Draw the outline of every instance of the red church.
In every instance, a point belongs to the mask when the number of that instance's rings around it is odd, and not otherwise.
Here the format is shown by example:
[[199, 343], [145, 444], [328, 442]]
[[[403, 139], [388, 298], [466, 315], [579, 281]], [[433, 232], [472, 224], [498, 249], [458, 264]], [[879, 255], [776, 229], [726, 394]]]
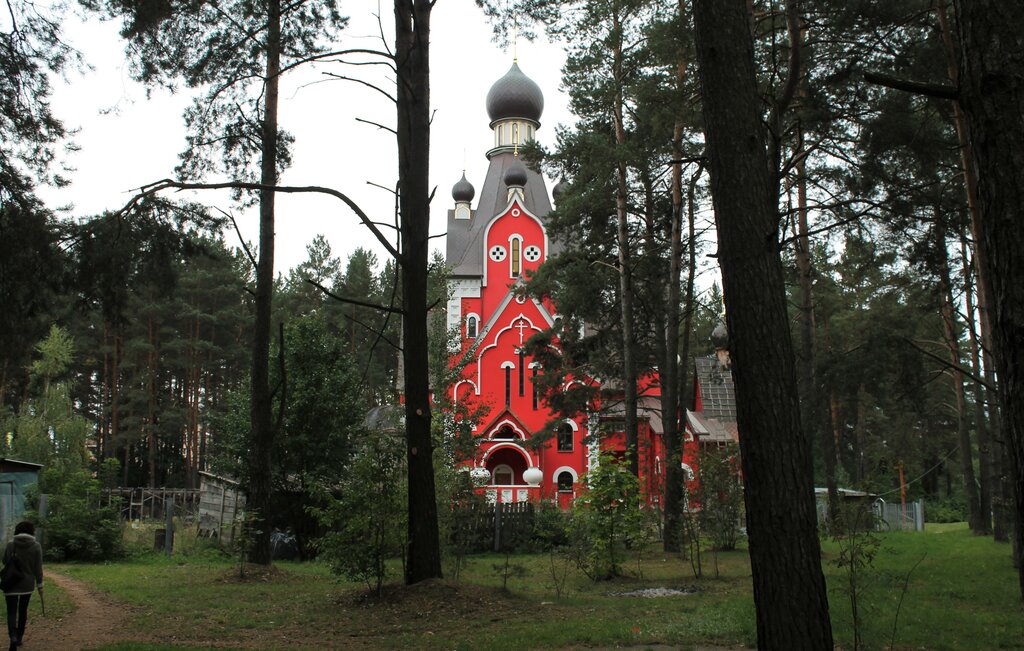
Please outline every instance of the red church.
[[[523, 346], [532, 335], [553, 326], [560, 316], [551, 301], [524, 297], [515, 289], [531, 271], [560, 251], [560, 244], [549, 237], [544, 222], [552, 206], [544, 178], [518, 160], [518, 146], [534, 140], [545, 105], [541, 89], [514, 64], [491, 88], [485, 100], [495, 144], [486, 154], [490, 164], [474, 209], [475, 187], [463, 176], [451, 189], [455, 208], [448, 210], [446, 252], [452, 294], [447, 307], [448, 328], [459, 332], [459, 342], [451, 360], [464, 366], [459, 380], [447, 389], [449, 399], [485, 412], [473, 426], [478, 443], [470, 472], [490, 501], [513, 502], [547, 499], [566, 507], [583, 486], [585, 473], [596, 464], [601, 451], [624, 454], [621, 413], [602, 413], [596, 404], [593, 412], [562, 421], [553, 437], [537, 451], [525, 443], [548, 426], [554, 415], [537, 392], [534, 381], [540, 369]], [[641, 387], [639, 446], [642, 486], [653, 502], [660, 496], [665, 458], [656, 379]], [[560, 188], [556, 184], [552, 196], [556, 202]], [[692, 441], [688, 442], [686, 456], [692, 453]]]

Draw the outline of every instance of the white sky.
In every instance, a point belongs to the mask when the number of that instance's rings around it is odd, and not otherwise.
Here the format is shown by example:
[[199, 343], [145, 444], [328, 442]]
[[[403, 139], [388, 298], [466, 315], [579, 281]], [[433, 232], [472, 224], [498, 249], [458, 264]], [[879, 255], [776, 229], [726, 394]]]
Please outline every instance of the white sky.
[[[82, 149], [70, 155], [72, 185], [62, 189], [40, 188], [39, 193], [50, 207], [72, 204], [71, 216], [83, 217], [122, 207], [140, 185], [171, 176], [185, 142], [182, 112], [189, 102], [187, 91], [174, 95], [155, 90], [147, 100], [145, 89], [131, 80], [117, 24], [71, 19], [66, 27], [68, 40], [83, 53], [93, 69], [80, 75], [72, 73], [66, 85], [55, 81], [52, 109], [69, 127], [81, 129], [73, 139]], [[366, 67], [342, 69], [334, 65], [285, 76], [281, 88], [280, 125], [295, 136], [293, 164], [282, 176], [281, 184], [330, 186], [352, 197], [374, 220], [392, 222], [394, 201], [392, 195], [367, 183], [393, 187], [397, 176], [395, 139], [392, 133], [356, 121], [356, 117], [394, 126], [394, 105], [374, 91], [351, 82], [325, 81], [322, 72], [371, 74]], [[438, 187], [432, 206], [431, 232], [438, 235], [444, 231], [451, 188], [466, 167], [467, 177], [479, 191], [487, 167], [485, 153], [493, 144], [484, 103], [487, 91], [510, 67], [513, 55], [492, 42], [492, 29], [472, 0], [440, 0], [432, 14], [431, 93], [435, 112], [432, 131], [431, 183]], [[385, 255], [370, 234], [337, 199], [304, 195], [278, 195], [275, 268], [281, 273], [306, 259], [305, 246], [319, 233], [326, 235], [334, 254], [344, 259], [359, 245]], [[518, 58], [521, 69], [539, 84], [546, 100], [539, 141], [553, 145], [555, 125], [572, 123], [565, 95], [559, 92], [560, 73], [565, 57], [559, 45], [519, 41]], [[375, 15], [379, 10], [390, 23], [391, 5], [355, 0], [342, 6], [351, 19], [338, 47], [380, 47]], [[226, 194], [204, 192], [195, 199], [235, 213], [247, 241], [257, 240], [257, 211], [238, 212]], [[393, 28], [384, 25], [389, 48], [393, 46]], [[393, 82], [384, 80], [382, 86], [393, 92]], [[443, 237], [433, 245], [443, 250]]]

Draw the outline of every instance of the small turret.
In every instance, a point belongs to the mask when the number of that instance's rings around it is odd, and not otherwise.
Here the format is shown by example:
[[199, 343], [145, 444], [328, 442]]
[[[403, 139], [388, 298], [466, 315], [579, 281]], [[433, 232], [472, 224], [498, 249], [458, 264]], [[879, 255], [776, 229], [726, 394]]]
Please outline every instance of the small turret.
[[463, 170], [462, 178], [452, 187], [452, 196], [456, 203], [470, 203], [475, 196], [475, 188], [467, 179]]
[[556, 205], [559, 203], [559, 199], [565, 192], [568, 188], [568, 184], [565, 179], [561, 179], [552, 189], [552, 197]]
[[472, 213], [470, 203], [473, 199], [475, 195], [475, 188], [466, 178], [464, 170], [462, 176], [452, 189], [452, 196], [455, 202], [455, 219], [460, 220], [470, 220]]
[[511, 201], [513, 197], [517, 197], [522, 201], [524, 194], [524, 189], [528, 178], [526, 168], [523, 166], [518, 157], [514, 157], [512, 164], [504, 171], [503, 180], [508, 188], [508, 200]]
[[724, 322], [720, 322], [713, 330], [710, 337], [712, 343], [716, 350], [716, 355], [722, 368], [729, 368], [731, 364], [730, 355], [728, 348], [729, 344], [729, 337], [728, 330]]

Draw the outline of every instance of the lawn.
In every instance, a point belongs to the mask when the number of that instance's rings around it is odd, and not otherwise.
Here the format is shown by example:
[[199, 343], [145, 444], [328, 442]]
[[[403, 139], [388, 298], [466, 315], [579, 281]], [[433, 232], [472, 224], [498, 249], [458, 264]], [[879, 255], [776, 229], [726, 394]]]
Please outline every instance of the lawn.
[[[596, 583], [570, 569], [564, 595], [557, 599], [547, 555], [512, 556], [511, 562], [523, 567], [523, 576], [510, 578], [507, 592], [493, 566], [505, 563], [504, 555], [472, 556], [459, 581], [445, 580], [407, 588], [390, 584], [381, 600], [370, 597], [366, 587], [336, 579], [323, 564], [277, 563], [270, 572], [253, 571], [240, 580], [237, 565], [207, 552], [166, 558], [149, 554], [118, 564], [52, 566], [56, 570], [84, 581], [133, 607], [132, 638], [178, 644], [125, 643], [104, 649], [200, 649], [216, 647], [242, 647], [268, 649], [530, 649], [644, 647], [754, 647], [755, 633], [749, 563], [743, 549], [718, 555], [718, 577], [710, 553], [703, 556], [704, 577], [695, 579], [689, 560], [655, 551], [625, 565], [630, 577]], [[857, 580], [861, 595], [860, 621], [864, 648], [927, 649], [1024, 649], [1024, 618], [1007, 546], [972, 536], [963, 526], [930, 528], [928, 532], [881, 534], [879, 555]], [[825, 541], [823, 555], [836, 640], [845, 649], [852, 649], [852, 622], [847, 589], [848, 577], [834, 562], [840, 552], [835, 542]], [[614, 595], [648, 587], [683, 589], [687, 594], [656, 598]], [[893, 634], [896, 609], [900, 617]]]

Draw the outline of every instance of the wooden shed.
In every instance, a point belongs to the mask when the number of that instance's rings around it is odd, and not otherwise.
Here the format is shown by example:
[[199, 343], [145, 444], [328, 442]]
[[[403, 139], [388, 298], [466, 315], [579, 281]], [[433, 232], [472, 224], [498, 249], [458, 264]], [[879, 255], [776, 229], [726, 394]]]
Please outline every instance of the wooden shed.
[[246, 499], [237, 480], [200, 471], [199, 536], [215, 538], [224, 543], [229, 543], [233, 538], [236, 526], [236, 518], [244, 511]]
[[25, 492], [27, 487], [38, 483], [38, 474], [43, 465], [35, 463], [5, 458], [0, 458], [0, 536], [6, 537], [21, 518], [26, 510]]

